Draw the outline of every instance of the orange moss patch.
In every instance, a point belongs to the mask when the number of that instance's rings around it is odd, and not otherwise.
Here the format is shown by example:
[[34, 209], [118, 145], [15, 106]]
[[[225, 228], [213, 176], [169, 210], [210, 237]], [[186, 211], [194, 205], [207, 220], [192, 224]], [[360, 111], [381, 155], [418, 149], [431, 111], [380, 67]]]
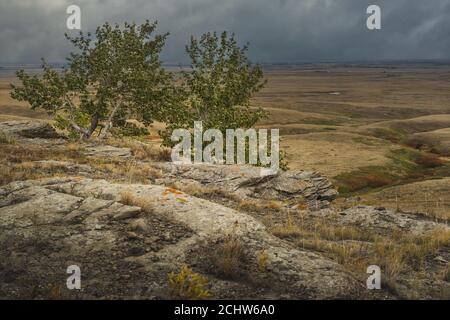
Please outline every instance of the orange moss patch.
[[166, 188], [166, 189], [163, 194], [165, 196], [167, 196], [169, 194], [173, 194], [177, 196], [182, 195], [184, 195], [184, 193], [180, 191], [173, 188]]

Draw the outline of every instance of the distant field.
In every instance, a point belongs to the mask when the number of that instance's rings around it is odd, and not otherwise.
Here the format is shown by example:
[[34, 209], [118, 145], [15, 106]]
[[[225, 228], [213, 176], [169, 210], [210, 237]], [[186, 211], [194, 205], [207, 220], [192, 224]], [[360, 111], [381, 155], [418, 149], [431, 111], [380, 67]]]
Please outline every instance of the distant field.
[[17, 117], [47, 119], [48, 115], [42, 111], [32, 111], [27, 103], [20, 102], [13, 100], [10, 96], [10, 83], [18, 84], [13, 72], [8, 70], [7, 72], [0, 73], [0, 121], [12, 119], [17, 119]]
[[[269, 118], [259, 123], [259, 127], [279, 128], [282, 136], [282, 147], [287, 153], [290, 169], [315, 169], [332, 178], [344, 196], [358, 195], [364, 200], [376, 202], [388, 206], [393, 206], [392, 194], [395, 194], [395, 204], [410, 211], [413, 206], [423, 211], [432, 203], [434, 215], [450, 218], [450, 164], [449, 160], [450, 152], [450, 66], [439, 66], [424, 68], [417, 66], [397, 67], [391, 66], [378, 68], [358, 67], [321, 66], [307, 69], [294, 66], [272, 67], [266, 70], [267, 87], [253, 99], [253, 104], [263, 106], [270, 114]], [[0, 121], [21, 118], [33, 118], [48, 119], [47, 113], [40, 111], [33, 111], [25, 104], [12, 100], [9, 96], [9, 82], [15, 82], [12, 72], [0, 74]], [[425, 195], [421, 188], [433, 190]]]
[[[415, 207], [422, 211], [431, 205], [434, 214], [450, 218], [450, 182], [446, 177], [450, 175], [449, 165], [450, 142], [450, 68], [446, 66], [423, 68], [412, 66], [395, 68], [331, 68], [321, 67], [315, 70], [303, 70], [297, 67], [286, 67], [266, 72], [267, 86], [254, 100], [254, 104], [260, 105], [270, 112], [270, 117], [260, 123], [261, 127], [279, 128], [282, 135], [282, 146], [286, 151], [290, 169], [315, 169], [332, 178], [345, 196], [356, 194], [365, 199], [392, 207], [392, 197], [384, 197], [382, 190], [395, 190], [395, 203], [408, 210]], [[426, 194], [419, 188], [426, 188], [433, 191]], [[417, 190], [416, 196], [411, 190]]]

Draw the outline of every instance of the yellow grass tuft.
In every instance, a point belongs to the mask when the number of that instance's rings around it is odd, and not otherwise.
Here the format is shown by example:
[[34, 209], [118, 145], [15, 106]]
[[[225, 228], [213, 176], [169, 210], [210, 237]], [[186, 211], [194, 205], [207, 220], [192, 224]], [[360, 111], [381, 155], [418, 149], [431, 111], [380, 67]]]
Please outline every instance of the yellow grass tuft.
[[154, 203], [145, 198], [135, 196], [132, 192], [128, 191], [125, 191], [120, 194], [121, 197], [120, 202], [123, 204], [130, 206], [136, 206], [141, 208], [145, 213], [152, 214], [154, 211]]
[[190, 268], [187, 266], [183, 266], [179, 273], [172, 272], [168, 274], [169, 292], [171, 297], [175, 299], [198, 300], [210, 298], [213, 295], [205, 288], [208, 283], [208, 279], [200, 274], [196, 273]]

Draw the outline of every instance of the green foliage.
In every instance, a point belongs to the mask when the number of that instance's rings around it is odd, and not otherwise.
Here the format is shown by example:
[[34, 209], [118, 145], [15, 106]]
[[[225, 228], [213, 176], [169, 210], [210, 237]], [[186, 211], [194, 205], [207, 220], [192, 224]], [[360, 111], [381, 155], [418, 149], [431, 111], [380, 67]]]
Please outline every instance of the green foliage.
[[[79, 132], [71, 126], [71, 120], [64, 114], [59, 113], [55, 115], [54, 119], [56, 128], [67, 131], [70, 138], [75, 139], [79, 136]], [[90, 118], [89, 115], [78, 110], [75, 110], [73, 116], [73, 122], [78, 126], [83, 128], [88, 126], [90, 122]]]
[[219, 36], [215, 33], [205, 33], [199, 40], [193, 37], [186, 49], [191, 61], [191, 70], [182, 72], [183, 88], [183, 104], [176, 114], [171, 115], [169, 119], [169, 125], [166, 132], [162, 133], [165, 145], [172, 146], [170, 139], [172, 130], [179, 128], [192, 128], [195, 121], [202, 121], [204, 130], [212, 128], [218, 129], [225, 133], [225, 129], [249, 128], [266, 115], [262, 108], [250, 108], [250, 100], [253, 95], [262, 89], [265, 83], [260, 65], [254, 65], [248, 60], [247, 55], [248, 46], [239, 47], [233, 35], [229, 36], [226, 31]]
[[280, 150], [279, 161], [279, 166], [282, 171], [288, 171], [289, 169], [289, 163], [287, 159], [287, 155], [285, 151], [284, 150]]
[[133, 123], [126, 122], [125, 124], [116, 128], [113, 128], [112, 131], [115, 136], [128, 137], [135, 137], [144, 136], [148, 134], [148, 129], [145, 127], [140, 127], [136, 125]]
[[210, 292], [204, 289], [208, 282], [207, 278], [204, 277], [199, 274], [195, 273], [192, 269], [187, 266], [183, 266], [179, 273], [175, 274], [174, 272], [169, 273], [168, 277], [170, 293], [171, 297], [178, 299], [196, 300], [208, 298], [212, 296]]
[[167, 108], [177, 100], [176, 90], [173, 86], [172, 76], [161, 67], [159, 56], [168, 34], [152, 36], [157, 24], [147, 21], [141, 25], [125, 23], [123, 27], [107, 23], [97, 28], [94, 37], [89, 33], [81, 33], [76, 37], [65, 36], [77, 49], [77, 53], [71, 53], [67, 61], [67, 67], [60, 72], [53, 70], [43, 61], [43, 76], [29, 75], [22, 70], [16, 73], [23, 86], [13, 88], [11, 95], [15, 99], [29, 102], [33, 109], [42, 108], [54, 115], [58, 115], [57, 122], [60, 127], [68, 128], [85, 138], [89, 138], [96, 129], [100, 121], [106, 121], [103, 130], [104, 135], [112, 125], [125, 125], [125, 119], [133, 118], [149, 125], [154, 119], [163, 120]]
[[[224, 32], [219, 36], [215, 33], [205, 33], [199, 40], [191, 36], [191, 43], [185, 48], [191, 60], [191, 66], [190, 70], [182, 72], [182, 86], [179, 93], [182, 102], [177, 110], [168, 116], [168, 125], [165, 131], [159, 131], [164, 145], [173, 147], [174, 143], [170, 140], [172, 131], [179, 128], [192, 129], [195, 121], [202, 121], [203, 131], [213, 128], [221, 131], [225, 137], [226, 129], [247, 129], [254, 126], [260, 120], [268, 115], [262, 108], [250, 108], [250, 101], [253, 95], [262, 89], [265, 84], [261, 67], [250, 62], [247, 57], [248, 45], [240, 48], [233, 35]], [[288, 170], [285, 153], [280, 151], [280, 166], [282, 170]], [[246, 143], [246, 156], [248, 160], [248, 143]], [[268, 141], [270, 148], [270, 137]]]

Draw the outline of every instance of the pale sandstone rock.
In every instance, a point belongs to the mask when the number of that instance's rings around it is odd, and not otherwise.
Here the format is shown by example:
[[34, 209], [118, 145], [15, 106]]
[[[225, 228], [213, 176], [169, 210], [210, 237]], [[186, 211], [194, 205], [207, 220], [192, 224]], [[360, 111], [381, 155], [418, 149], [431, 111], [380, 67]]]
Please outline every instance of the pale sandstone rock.
[[0, 122], [0, 130], [12, 135], [15, 135], [27, 138], [36, 138], [53, 139], [62, 138], [56, 131], [48, 122], [33, 120], [34, 121], [22, 120], [12, 121]]
[[106, 145], [90, 145], [92, 146], [87, 146], [84, 151], [83, 150], [84, 155], [92, 157], [109, 158], [129, 159], [132, 157], [131, 150], [128, 148], [122, 148]]
[[171, 163], [156, 163], [155, 167], [161, 169], [165, 174], [163, 179], [157, 179], [155, 183], [168, 184], [176, 182], [183, 184], [188, 184], [194, 181], [205, 187], [211, 187], [221, 189], [233, 194], [242, 199], [259, 199], [285, 201], [285, 203], [295, 205], [303, 201], [307, 203], [310, 209], [320, 209], [326, 207], [337, 197], [338, 193], [328, 179], [313, 171], [296, 171], [280, 172], [275, 175], [265, 176], [261, 176], [261, 168], [250, 166], [226, 165], [210, 165], [206, 164], [192, 165], [182, 165]]
[[[189, 256], [193, 252], [201, 253], [204, 246], [214, 242], [232, 232], [242, 240], [248, 255], [253, 255], [261, 250], [265, 250], [268, 257], [268, 276], [274, 279], [278, 286], [284, 286], [293, 298], [334, 298], [355, 296], [362, 286], [339, 265], [315, 253], [296, 249], [268, 233], [260, 222], [250, 216], [220, 205], [160, 186], [150, 185], [131, 185], [113, 184], [103, 180], [77, 179], [44, 179], [40, 180], [12, 184], [0, 189], [2, 196], [2, 206], [0, 210], [0, 229], [18, 233], [26, 237], [32, 236], [22, 232], [24, 227], [29, 233], [36, 224], [47, 227], [40, 229], [43, 238], [60, 238], [62, 234], [68, 234], [61, 243], [62, 249], [67, 256], [87, 255], [93, 259], [98, 252], [111, 252], [118, 246], [123, 246], [125, 251], [121, 259], [141, 265], [147, 275], [167, 272], [186, 263]], [[178, 231], [177, 241], [170, 242], [156, 250], [152, 250], [152, 244], [163, 239], [170, 239], [174, 230], [170, 227], [155, 239], [152, 233], [153, 227], [148, 223], [154, 219], [168, 219], [191, 230], [185, 237]], [[143, 214], [139, 207], [131, 207], [118, 203], [124, 191], [134, 197], [151, 203], [155, 212]], [[133, 241], [141, 241], [145, 243], [148, 238], [150, 245], [132, 245]], [[225, 284], [216, 279], [213, 283], [218, 289]], [[129, 231], [137, 229], [131, 238]], [[12, 199], [20, 199], [17, 203]]]
[[391, 233], [396, 230], [406, 231], [412, 234], [418, 235], [437, 228], [449, 228], [446, 224], [435, 222], [429, 219], [419, 217], [414, 215], [396, 212], [382, 208], [370, 206], [357, 206], [340, 212], [328, 209], [309, 213], [312, 215], [331, 219], [335, 224], [340, 225], [355, 226], [364, 228], [383, 233]]

